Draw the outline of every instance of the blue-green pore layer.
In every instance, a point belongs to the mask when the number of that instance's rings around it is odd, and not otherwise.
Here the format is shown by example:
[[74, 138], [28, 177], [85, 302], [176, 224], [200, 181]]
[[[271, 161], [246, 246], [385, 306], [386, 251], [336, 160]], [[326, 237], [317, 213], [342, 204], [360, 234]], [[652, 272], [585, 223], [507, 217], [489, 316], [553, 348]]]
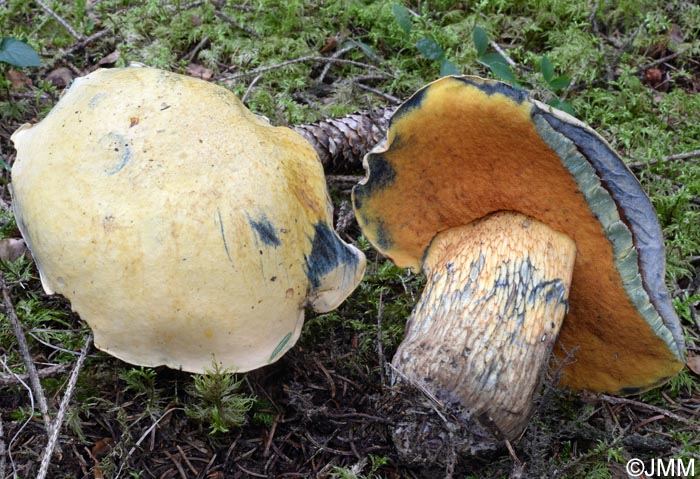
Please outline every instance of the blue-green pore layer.
[[532, 116], [536, 129], [543, 140], [558, 154], [563, 164], [572, 175], [591, 210], [598, 220], [612, 246], [615, 265], [626, 293], [640, 314], [660, 338], [664, 340], [677, 358], [683, 362], [685, 353], [683, 332], [664, 281], [665, 268], [663, 236], [655, 211], [638, 181], [619, 157], [598, 134], [588, 128], [566, 122], [534, 105]]

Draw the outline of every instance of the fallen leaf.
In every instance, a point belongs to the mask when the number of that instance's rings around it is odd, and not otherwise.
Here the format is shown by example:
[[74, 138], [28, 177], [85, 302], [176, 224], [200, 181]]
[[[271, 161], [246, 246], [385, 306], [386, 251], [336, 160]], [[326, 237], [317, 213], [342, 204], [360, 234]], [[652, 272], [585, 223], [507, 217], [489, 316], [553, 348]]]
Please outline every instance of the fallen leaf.
[[680, 26], [676, 24], [673, 24], [669, 33], [669, 39], [674, 43], [678, 44], [683, 43], [684, 40], [682, 32]]
[[331, 52], [336, 50], [338, 45], [338, 39], [335, 37], [328, 37], [326, 40], [326, 44], [320, 49], [320, 53], [324, 53], [323, 54]]
[[71, 70], [65, 67], [59, 67], [50, 72], [46, 77], [47, 82], [48, 81], [58, 88], [66, 88], [70, 83], [73, 80], [74, 76]]
[[700, 375], [700, 355], [694, 355], [690, 354], [685, 365], [693, 372], [698, 375]]
[[100, 66], [109, 65], [113, 65], [117, 61], [120, 56], [120, 52], [117, 50], [115, 50], [99, 60], [97, 64]]
[[645, 75], [647, 79], [652, 85], [656, 85], [661, 82], [662, 78], [662, 73], [660, 69], [656, 68], [651, 68], [647, 70], [646, 69]]
[[16, 260], [28, 251], [25, 243], [23, 239], [11, 238], [7, 238], [0, 241], [0, 259], [11, 262]]
[[201, 65], [190, 63], [186, 68], [186, 73], [191, 76], [199, 78], [206, 80], [210, 80], [213, 76], [214, 72], [212, 70], [205, 67]]
[[111, 438], [104, 438], [97, 441], [92, 448], [91, 453], [92, 458], [97, 461], [111, 451], [112, 446], [115, 441]]
[[5, 75], [6, 80], [10, 81], [12, 88], [16, 90], [24, 88], [32, 85], [32, 80], [20, 71], [10, 69]]

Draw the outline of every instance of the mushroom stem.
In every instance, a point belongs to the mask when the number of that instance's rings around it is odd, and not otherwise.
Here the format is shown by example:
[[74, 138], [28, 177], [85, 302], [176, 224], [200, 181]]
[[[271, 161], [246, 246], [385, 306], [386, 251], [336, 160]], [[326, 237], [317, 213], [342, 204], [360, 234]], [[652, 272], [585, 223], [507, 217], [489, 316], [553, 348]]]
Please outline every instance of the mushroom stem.
[[439, 233], [433, 240], [424, 259], [423, 268], [427, 278], [426, 287], [407, 324], [405, 337], [393, 360], [393, 365], [411, 381], [421, 384], [442, 401], [459, 407], [499, 439], [515, 439], [523, 432], [531, 412], [535, 395], [568, 306], [568, 297], [576, 251], [575, 243], [566, 235], [553, 230], [546, 225], [519, 213], [506, 211], [496, 213], [465, 226], [455, 227]]

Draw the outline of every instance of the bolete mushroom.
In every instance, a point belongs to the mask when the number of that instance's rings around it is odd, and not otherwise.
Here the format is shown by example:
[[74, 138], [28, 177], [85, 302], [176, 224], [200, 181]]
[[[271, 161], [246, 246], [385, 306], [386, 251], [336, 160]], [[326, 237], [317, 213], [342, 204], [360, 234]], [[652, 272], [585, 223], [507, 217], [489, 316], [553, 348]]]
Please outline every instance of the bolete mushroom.
[[424, 271], [428, 282], [407, 324], [405, 336], [392, 361], [396, 370], [446, 403], [458, 405], [498, 439], [516, 439], [524, 429], [553, 346], [556, 357], [574, 356], [563, 368], [560, 384], [576, 390], [630, 394], [660, 385], [682, 369], [685, 350], [683, 332], [664, 283], [665, 261], [662, 234], [654, 209], [635, 177], [611, 148], [596, 132], [571, 116], [530, 99], [525, 92], [502, 83], [471, 77], [445, 77], [419, 90], [394, 113], [386, 138], [364, 158], [366, 177], [352, 191], [357, 219], [369, 241], [398, 265]]
[[298, 134], [287, 128], [273, 127], [249, 111], [230, 91], [201, 80], [150, 68], [99, 70], [75, 81], [47, 117], [37, 125], [21, 127], [12, 137], [18, 153], [12, 171], [13, 205], [17, 223], [35, 259], [46, 291], [63, 294], [94, 332], [97, 347], [133, 364], [152, 366], [162, 365], [199, 373], [212, 368], [212, 360], [234, 371], [248, 371], [275, 361], [294, 345], [300, 333], [307, 304], [321, 313], [336, 308], [357, 285], [363, 274], [366, 259], [360, 251], [339, 239], [332, 226], [332, 210], [321, 165], [313, 148]]

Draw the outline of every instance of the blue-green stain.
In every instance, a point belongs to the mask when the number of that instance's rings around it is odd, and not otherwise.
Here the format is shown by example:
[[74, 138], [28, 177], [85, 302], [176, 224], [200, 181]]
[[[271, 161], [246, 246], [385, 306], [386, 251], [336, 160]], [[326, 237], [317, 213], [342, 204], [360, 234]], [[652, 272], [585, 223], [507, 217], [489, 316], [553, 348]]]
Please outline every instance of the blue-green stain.
[[120, 162], [115, 166], [106, 170], [105, 171], [107, 175], [114, 175], [123, 169], [131, 159], [132, 153], [129, 145], [123, 136], [115, 133], [109, 133], [108, 138], [112, 141], [110, 146], [117, 153], [121, 152]]
[[358, 261], [357, 257], [348, 246], [339, 239], [328, 225], [320, 222], [314, 225], [314, 237], [310, 239], [312, 243], [311, 252], [305, 256], [305, 273], [313, 288], [318, 288], [321, 286], [323, 277], [332, 271], [340, 265], [356, 265]]
[[375, 243], [377, 247], [384, 251], [386, 251], [393, 247], [393, 241], [390, 233], [386, 227], [384, 221], [378, 218], [375, 222], [376, 223], [374, 243]]
[[101, 100], [107, 97], [107, 94], [102, 92], [103, 93], [98, 93], [91, 98], [88, 103], [88, 107], [93, 110], [98, 104]]
[[476, 88], [490, 96], [496, 94], [500, 94], [509, 98], [516, 102], [519, 105], [528, 99], [528, 93], [525, 91], [511, 86], [505, 83], [499, 82], [489, 82], [475, 81], [474, 79], [467, 77], [457, 77], [456, 80]]
[[224, 226], [222, 218], [221, 213], [218, 207], [217, 206], [218, 223], [219, 221], [220, 232], [223, 242], [223, 247], [224, 245], [225, 252], [230, 262], [233, 264], [233, 262], [227, 243], [226, 239]]
[[273, 351], [270, 357], [269, 361], [273, 361], [278, 354], [279, 354], [289, 341], [292, 337], [292, 333], [290, 332], [283, 338]]
[[628, 395], [637, 394], [642, 392], [646, 389], [642, 387], [624, 387], [619, 390], [618, 394], [623, 395]]
[[409, 114], [414, 110], [421, 107], [423, 101], [426, 93], [429, 87], [425, 87], [415, 93], [398, 108], [394, 113], [391, 118], [389, 122], [389, 127], [393, 126], [393, 123], [402, 117]]
[[353, 190], [353, 200], [355, 209], [361, 209], [364, 200], [373, 195], [374, 193], [392, 185], [395, 181], [396, 177], [396, 172], [390, 161], [380, 154], [370, 154], [367, 159], [369, 175], [368, 181], [364, 184], [356, 185]]
[[248, 215], [247, 215], [249, 223], [260, 241], [267, 246], [277, 247], [281, 245], [281, 242], [274, 227], [263, 212], [259, 220], [254, 220]]

